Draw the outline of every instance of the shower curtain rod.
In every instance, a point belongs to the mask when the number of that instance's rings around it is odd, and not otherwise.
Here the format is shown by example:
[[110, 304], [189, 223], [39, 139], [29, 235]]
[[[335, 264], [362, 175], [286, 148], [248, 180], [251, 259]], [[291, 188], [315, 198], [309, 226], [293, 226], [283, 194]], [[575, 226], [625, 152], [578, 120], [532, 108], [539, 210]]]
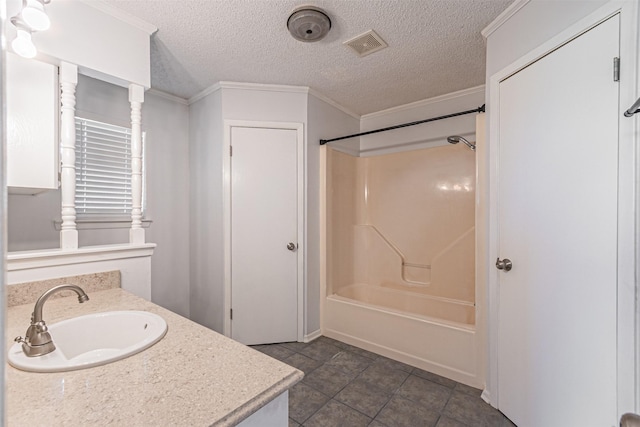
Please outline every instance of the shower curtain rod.
[[324, 145], [330, 142], [372, 134], [416, 125], [425, 123], [454, 117], [468, 114], [485, 112], [485, 103], [483, 105], [475, 109], [460, 112], [427, 119], [393, 126], [369, 131], [359, 133], [331, 139], [320, 139], [320, 145]]

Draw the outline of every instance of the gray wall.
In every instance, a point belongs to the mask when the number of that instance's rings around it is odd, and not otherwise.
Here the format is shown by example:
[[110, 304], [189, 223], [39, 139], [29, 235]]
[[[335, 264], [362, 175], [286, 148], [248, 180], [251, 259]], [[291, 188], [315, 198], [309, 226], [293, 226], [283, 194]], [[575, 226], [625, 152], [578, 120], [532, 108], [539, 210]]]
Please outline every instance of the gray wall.
[[[188, 265], [189, 249], [188, 245], [189, 227], [188, 215], [189, 167], [188, 134], [188, 105], [147, 92], [143, 106], [142, 126], [147, 135], [145, 151], [147, 190], [146, 196], [147, 206], [145, 217], [152, 219], [153, 223], [147, 231], [147, 241], [158, 244], [152, 260], [152, 301], [184, 316], [189, 316], [189, 272]], [[50, 191], [34, 196], [9, 195], [8, 207], [9, 251], [59, 247], [59, 234], [53, 226], [53, 219], [60, 220], [60, 191]], [[127, 89], [81, 75], [78, 82], [76, 111], [80, 115], [84, 113], [96, 119], [130, 126], [130, 108]], [[128, 242], [128, 228], [115, 229], [79, 230], [79, 246], [103, 245]]]
[[223, 278], [222, 179], [222, 109], [221, 92], [217, 91], [190, 105], [189, 128], [189, 140], [191, 165], [190, 174], [191, 178], [190, 195], [190, 250], [191, 254], [190, 267], [191, 287], [190, 291], [191, 319], [219, 332], [223, 330], [224, 287]]
[[54, 219], [60, 220], [60, 210], [61, 203], [59, 191], [50, 191], [33, 196], [21, 195], [9, 195], [7, 206], [7, 229], [8, 251], [59, 248], [59, 234], [55, 229], [53, 223]]
[[147, 212], [153, 222], [147, 231], [146, 240], [157, 244], [152, 260], [151, 281], [151, 289], [152, 301], [170, 310], [186, 317], [190, 316], [190, 280], [189, 261], [190, 257], [189, 236], [189, 187], [190, 183], [188, 133], [189, 112], [186, 103], [179, 103], [154, 94], [145, 94], [142, 122], [146, 133], [146, 166]]
[[[306, 283], [306, 305], [305, 334], [310, 334], [320, 329], [320, 299], [324, 296], [320, 294], [320, 171], [320, 149], [319, 140], [342, 136], [360, 132], [360, 120], [349, 115], [314, 96], [309, 94], [307, 111], [308, 115], [307, 136], [307, 203], [306, 208], [307, 212]], [[351, 143], [355, 146], [357, 151], [358, 141], [352, 139]]]

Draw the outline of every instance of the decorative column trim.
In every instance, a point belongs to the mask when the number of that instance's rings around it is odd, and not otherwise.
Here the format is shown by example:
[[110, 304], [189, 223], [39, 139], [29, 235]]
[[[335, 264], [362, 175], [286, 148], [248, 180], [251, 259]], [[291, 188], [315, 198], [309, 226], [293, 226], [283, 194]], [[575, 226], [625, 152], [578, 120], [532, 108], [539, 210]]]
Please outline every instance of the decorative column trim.
[[132, 133], [131, 142], [131, 174], [132, 196], [132, 204], [130, 238], [129, 240], [131, 244], [143, 244], [145, 241], [145, 232], [142, 226], [142, 145], [141, 112], [142, 104], [144, 101], [144, 87], [134, 84], [129, 84], [129, 101], [131, 104], [131, 129]]
[[78, 249], [78, 233], [76, 225], [75, 195], [76, 191], [75, 144], [75, 111], [76, 99], [75, 94], [78, 78], [77, 66], [73, 64], [62, 62], [59, 70], [61, 101], [60, 126], [60, 160], [61, 214], [62, 222], [60, 234], [60, 248], [65, 249]]

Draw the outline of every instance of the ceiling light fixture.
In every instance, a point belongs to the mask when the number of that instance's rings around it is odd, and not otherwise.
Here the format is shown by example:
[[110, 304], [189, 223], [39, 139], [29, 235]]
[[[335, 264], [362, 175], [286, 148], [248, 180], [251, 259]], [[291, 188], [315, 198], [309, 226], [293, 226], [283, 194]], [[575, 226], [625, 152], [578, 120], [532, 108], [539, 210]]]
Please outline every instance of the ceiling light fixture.
[[301, 6], [293, 10], [287, 21], [287, 27], [292, 36], [297, 40], [304, 42], [313, 42], [318, 41], [325, 37], [331, 28], [331, 21], [328, 15], [322, 9], [312, 6]]
[[11, 18], [11, 23], [16, 27], [17, 35], [11, 44], [13, 51], [17, 54], [25, 58], [32, 58], [36, 56], [37, 50], [32, 41], [31, 30], [17, 17]]
[[12, 41], [11, 46], [15, 53], [25, 58], [32, 58], [36, 56], [37, 50], [32, 40], [32, 33], [49, 29], [51, 22], [43, 6], [52, 0], [22, 0], [22, 9], [18, 14], [12, 17], [10, 21], [16, 27], [16, 38]]
[[50, 26], [50, 20], [44, 9], [44, 4], [49, 3], [51, 0], [23, 0], [23, 9], [21, 13], [23, 21], [34, 31], [46, 31]]

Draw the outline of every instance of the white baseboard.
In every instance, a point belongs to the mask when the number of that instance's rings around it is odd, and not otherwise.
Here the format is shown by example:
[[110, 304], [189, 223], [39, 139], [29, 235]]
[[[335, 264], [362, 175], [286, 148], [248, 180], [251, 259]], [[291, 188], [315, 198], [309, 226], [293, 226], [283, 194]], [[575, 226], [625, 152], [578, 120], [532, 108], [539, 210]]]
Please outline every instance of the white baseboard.
[[477, 377], [471, 373], [466, 372], [440, 364], [381, 345], [330, 329], [324, 329], [324, 335], [337, 340], [372, 352], [436, 374], [473, 387], [478, 388], [479, 386]]
[[[482, 393], [481, 396], [482, 399], [487, 403], [491, 405], [491, 403], [492, 404], [491, 399], [490, 392], [485, 388]], [[494, 406], [495, 408], [495, 404], [491, 406]]]
[[317, 330], [309, 334], [305, 335], [303, 341], [304, 343], [308, 343], [322, 336], [322, 333], [320, 329]]

